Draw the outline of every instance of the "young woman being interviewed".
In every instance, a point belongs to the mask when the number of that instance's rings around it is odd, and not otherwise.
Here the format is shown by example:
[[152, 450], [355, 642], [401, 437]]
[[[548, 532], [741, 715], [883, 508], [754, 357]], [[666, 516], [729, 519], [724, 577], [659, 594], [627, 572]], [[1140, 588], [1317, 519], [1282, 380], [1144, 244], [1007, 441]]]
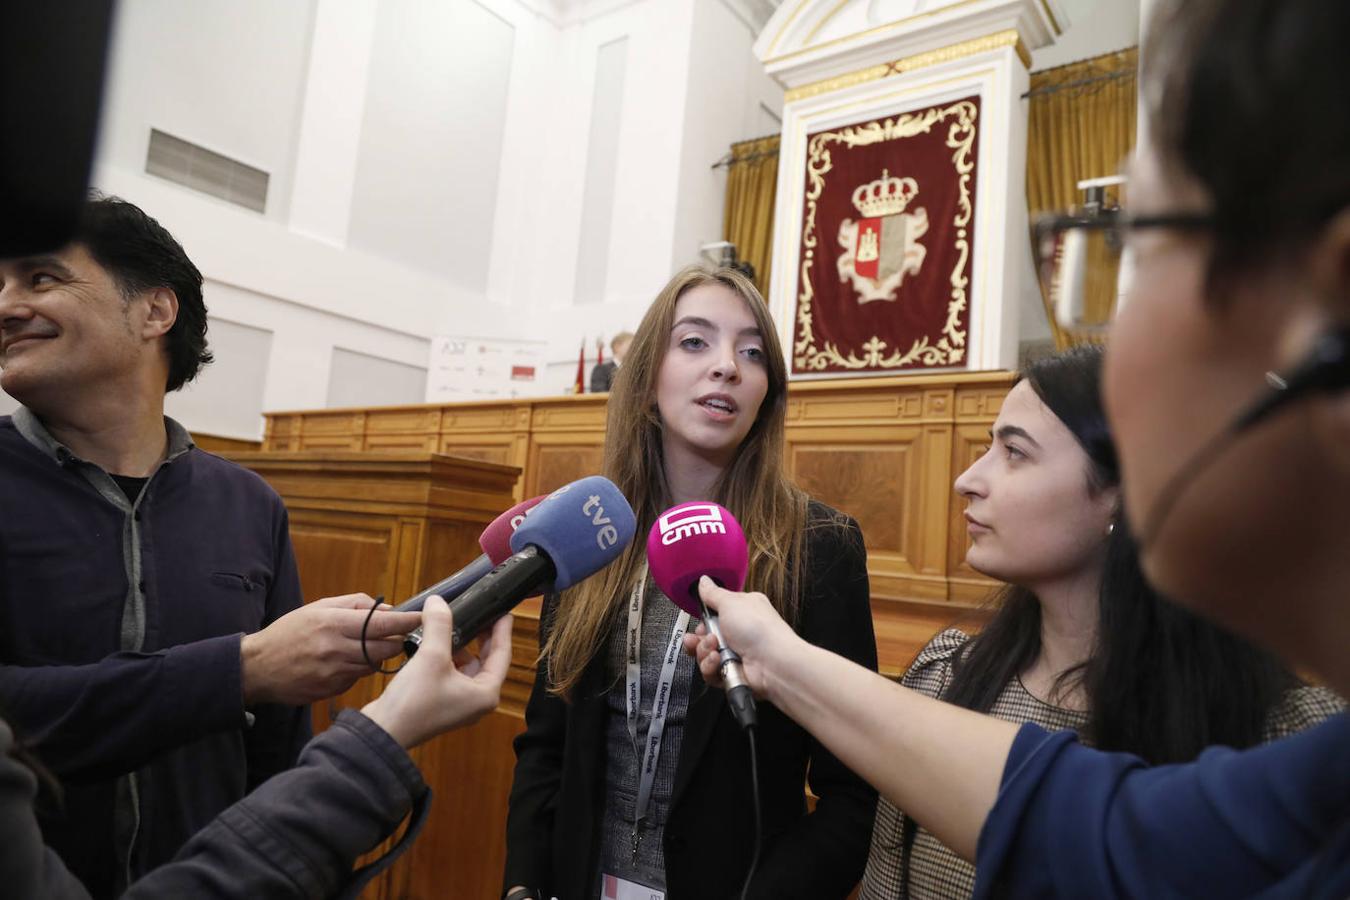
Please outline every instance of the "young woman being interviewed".
[[[749, 746], [719, 691], [707, 689], [687, 655], [669, 653], [691, 624], [647, 576], [644, 541], [636, 539], [614, 565], [558, 597], [547, 597], [541, 619], [541, 653], [523, 734], [516, 741], [517, 762], [509, 809], [505, 897], [630, 897], [705, 900], [739, 896], [756, 851]], [[856, 522], [807, 497], [783, 472], [787, 373], [771, 319], [755, 287], [737, 271], [690, 268], [676, 274], [647, 311], [610, 393], [603, 473], [625, 493], [638, 517], [641, 536], [667, 507], [697, 499], [721, 503], [742, 523], [749, 545], [748, 586], [777, 598], [776, 609], [803, 639], [875, 670], [876, 655], [862, 536]], [[821, 899], [847, 896], [863, 871], [876, 794], [812, 737], [768, 704], [760, 704], [757, 748], [764, 842], [748, 897]], [[650, 738], [660, 751], [642, 778], [638, 756]], [[808, 771], [817, 806], [808, 813], [804, 790]], [[641, 637], [630, 650], [625, 636], [636, 626]], [[669, 696], [663, 709], [652, 701]]]

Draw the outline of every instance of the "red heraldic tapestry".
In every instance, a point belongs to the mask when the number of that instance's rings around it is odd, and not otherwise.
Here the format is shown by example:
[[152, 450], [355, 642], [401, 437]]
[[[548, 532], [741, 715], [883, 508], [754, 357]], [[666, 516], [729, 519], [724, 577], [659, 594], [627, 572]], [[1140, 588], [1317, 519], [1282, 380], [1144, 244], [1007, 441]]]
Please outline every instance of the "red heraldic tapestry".
[[979, 97], [973, 97], [904, 114], [813, 134], [807, 140], [806, 180], [792, 360], [792, 373], [861, 373], [958, 366], [965, 362], [969, 312]]

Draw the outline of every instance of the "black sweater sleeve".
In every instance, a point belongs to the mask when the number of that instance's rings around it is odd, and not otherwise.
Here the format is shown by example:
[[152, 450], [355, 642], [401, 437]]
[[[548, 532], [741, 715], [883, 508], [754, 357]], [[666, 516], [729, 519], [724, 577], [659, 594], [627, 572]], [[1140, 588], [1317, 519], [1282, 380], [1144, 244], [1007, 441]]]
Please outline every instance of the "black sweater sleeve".
[[[818, 799], [814, 810], [765, 847], [750, 894], [757, 898], [845, 898], [861, 877], [865, 867], [876, 804], [876, 792], [814, 738], [808, 737], [809, 763], [808, 786]], [[877, 659], [863, 536], [857, 523], [850, 517], [840, 517], [841, 524], [834, 524], [818, 503], [813, 505], [798, 629], [804, 639], [875, 671]]]
[[[350, 882], [353, 860], [392, 833], [417, 802], [423, 810], [429, 793], [411, 758], [382, 729], [356, 711], [344, 711], [330, 729], [307, 745], [295, 769], [280, 774], [225, 811], [187, 843], [173, 860], [132, 884], [123, 898], [222, 897], [311, 898], [333, 896]], [[12, 737], [8, 726], [0, 720], [0, 830], [7, 838], [0, 852], [0, 874], [8, 896], [57, 900], [88, 900], [88, 892], [44, 843], [32, 807], [37, 784], [33, 773], [10, 755]]]
[[[534, 683], [525, 711], [526, 729], [513, 742], [517, 758], [509, 800], [507, 824], [507, 856], [504, 875], [504, 888], [520, 885], [543, 888], [553, 883], [551, 868], [552, 838], [557, 798], [562, 779], [563, 757], [567, 726], [567, 703], [548, 691], [547, 664], [542, 659], [538, 664]], [[539, 646], [545, 646], [549, 625], [558, 600], [556, 594], [545, 598], [540, 620]]]

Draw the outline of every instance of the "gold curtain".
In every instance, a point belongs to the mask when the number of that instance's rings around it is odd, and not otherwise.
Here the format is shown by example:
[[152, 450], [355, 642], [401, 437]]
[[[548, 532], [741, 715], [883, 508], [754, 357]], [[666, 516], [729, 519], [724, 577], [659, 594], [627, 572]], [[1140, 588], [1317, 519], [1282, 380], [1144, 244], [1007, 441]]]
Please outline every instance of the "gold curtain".
[[[1116, 174], [1134, 145], [1136, 127], [1138, 48], [1128, 49], [1031, 74], [1028, 102], [1027, 202], [1033, 221], [1040, 214], [1066, 211], [1082, 205], [1082, 195], [1075, 185], [1080, 180]], [[1088, 310], [1112, 309], [1115, 302], [1115, 277], [1096, 279], [1088, 287]], [[1042, 297], [1056, 345], [1060, 350], [1086, 338], [1060, 329], [1042, 284]]]
[[735, 244], [739, 260], [751, 263], [755, 271], [755, 282], [762, 295], [768, 297], [780, 138], [775, 135], [737, 143], [731, 147], [724, 212], [724, 240]]

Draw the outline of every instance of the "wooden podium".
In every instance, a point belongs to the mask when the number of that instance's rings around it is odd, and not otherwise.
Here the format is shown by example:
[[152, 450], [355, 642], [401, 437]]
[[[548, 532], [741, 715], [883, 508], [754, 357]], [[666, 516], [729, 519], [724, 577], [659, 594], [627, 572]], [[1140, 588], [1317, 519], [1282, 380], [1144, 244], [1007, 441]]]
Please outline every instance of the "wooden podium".
[[[520, 470], [513, 466], [423, 452], [235, 452], [228, 457], [260, 474], [281, 495], [289, 511], [291, 535], [306, 601], [360, 591], [397, 603], [449, 575], [480, 554], [477, 538], [485, 526], [510, 505]], [[371, 885], [362, 896], [375, 900], [411, 897], [496, 897], [505, 855], [505, 818], [513, 765], [510, 741], [523, 727], [523, 700], [533, 676], [533, 646], [538, 602], [533, 615], [518, 627], [513, 669], [503, 708], [471, 728], [437, 738], [412, 753], [435, 796], [425, 830], [400, 861]], [[372, 675], [341, 696], [313, 706], [315, 730], [323, 730], [342, 707], [359, 708], [382, 691], [386, 676]]]

